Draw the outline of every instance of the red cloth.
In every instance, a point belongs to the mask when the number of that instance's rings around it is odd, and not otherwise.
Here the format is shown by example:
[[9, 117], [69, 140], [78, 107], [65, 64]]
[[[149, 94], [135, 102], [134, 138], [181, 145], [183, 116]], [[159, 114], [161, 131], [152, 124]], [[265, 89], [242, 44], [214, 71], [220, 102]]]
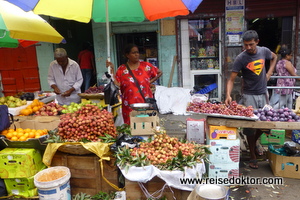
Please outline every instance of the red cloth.
[[[116, 79], [120, 84], [120, 88], [122, 96], [122, 113], [124, 121], [124, 123], [129, 124], [130, 124], [130, 119], [129, 115], [132, 110], [130, 106], [130, 104], [137, 103], [144, 103], [144, 100], [139, 91], [134, 81], [134, 80], [127, 69], [125, 63], [118, 68], [118, 69], [116, 73]], [[139, 66], [136, 70], [132, 70], [132, 71], [138, 82], [145, 97], [146, 98], [153, 98], [153, 96], [152, 92], [150, 88], [150, 80], [155, 77], [157, 76], [158, 68], [147, 62], [140, 62]]]
[[92, 64], [93, 58], [94, 60], [94, 56], [93, 52], [92, 52], [88, 50], [84, 50], [80, 52], [78, 56], [79, 63], [77, 64], [79, 64], [81, 69], [93, 69]]

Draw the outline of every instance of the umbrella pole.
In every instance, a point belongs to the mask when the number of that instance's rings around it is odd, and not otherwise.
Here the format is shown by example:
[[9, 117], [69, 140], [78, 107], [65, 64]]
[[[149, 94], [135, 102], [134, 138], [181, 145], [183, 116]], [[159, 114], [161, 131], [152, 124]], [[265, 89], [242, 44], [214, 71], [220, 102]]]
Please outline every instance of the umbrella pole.
[[[108, 0], [105, 0], [106, 18], [106, 28], [107, 44], [107, 59], [110, 63], [110, 36], [109, 21], [108, 3]], [[112, 109], [110, 104], [108, 104], [107, 108], [108, 112], [112, 112]], [[113, 75], [111, 73], [111, 67], [109, 67], [108, 71], [111, 76], [112, 82], [113, 80]]]

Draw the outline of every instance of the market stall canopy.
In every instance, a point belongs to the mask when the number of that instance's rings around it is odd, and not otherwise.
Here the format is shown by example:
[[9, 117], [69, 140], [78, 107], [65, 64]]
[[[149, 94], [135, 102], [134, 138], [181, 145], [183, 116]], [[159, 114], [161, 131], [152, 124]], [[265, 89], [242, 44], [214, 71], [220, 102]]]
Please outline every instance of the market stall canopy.
[[[147, 19], [151, 21], [168, 17], [174, 17], [180, 15], [188, 15], [189, 11], [194, 12], [202, 1], [203, 0], [125, 0], [108, 0], [109, 22], [141, 22]], [[18, 6], [24, 10], [27, 11], [33, 10], [34, 13], [56, 17], [71, 20], [87, 23], [92, 19], [96, 22], [106, 22], [106, 9], [105, 0], [40, 0], [6, 0]]]
[[44, 42], [57, 43], [61, 43], [64, 39], [51, 25], [42, 18], [36, 14], [31, 11], [26, 12], [18, 7], [4, 0], [0, 0], [0, 47], [17, 47], [19, 44], [28, 46], [38, 42], [36, 41]]

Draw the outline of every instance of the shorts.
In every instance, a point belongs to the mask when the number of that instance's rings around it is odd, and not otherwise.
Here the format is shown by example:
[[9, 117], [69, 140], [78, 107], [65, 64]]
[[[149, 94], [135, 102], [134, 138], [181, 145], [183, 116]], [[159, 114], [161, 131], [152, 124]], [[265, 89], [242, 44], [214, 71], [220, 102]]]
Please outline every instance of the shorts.
[[267, 99], [266, 94], [256, 95], [243, 94], [242, 98], [240, 102], [242, 104], [246, 106], [253, 106], [254, 109], [263, 108], [267, 103]]
[[[263, 108], [267, 103], [267, 99], [266, 94], [257, 95], [253, 95], [243, 94], [241, 101], [241, 105], [242, 104], [246, 106], [253, 106], [254, 109]], [[250, 128], [244, 128], [243, 130], [243, 134], [247, 136], [254, 136], [256, 133], [256, 129]]]

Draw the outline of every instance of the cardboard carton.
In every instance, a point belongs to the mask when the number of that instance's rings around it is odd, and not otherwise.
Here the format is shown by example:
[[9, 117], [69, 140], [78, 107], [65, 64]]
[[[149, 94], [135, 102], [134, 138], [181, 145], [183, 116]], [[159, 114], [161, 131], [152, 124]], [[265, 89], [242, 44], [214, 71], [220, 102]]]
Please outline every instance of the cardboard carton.
[[218, 140], [208, 140], [208, 142], [207, 144], [211, 146], [209, 148], [212, 154], [209, 154], [209, 158], [208, 156], [209, 161], [216, 164], [216, 163], [221, 164], [226, 164], [239, 163], [240, 155], [240, 139], [233, 140], [229, 140], [222, 139]]
[[228, 178], [239, 177], [239, 162], [235, 163], [227, 164], [208, 164], [208, 168], [207, 166], [208, 172], [208, 177], [211, 178]]
[[6, 179], [7, 178], [27, 178], [33, 176], [43, 168], [45, 167], [45, 166], [42, 161], [42, 155], [40, 151], [35, 149], [25, 148], [6, 148], [0, 151], [0, 178]]
[[212, 139], [224, 139], [233, 140], [237, 139], [237, 128], [235, 127], [220, 126], [210, 125], [209, 128], [209, 138]]
[[37, 189], [34, 184], [34, 176], [27, 178], [18, 178], [4, 179], [4, 182], [9, 196], [10, 195], [19, 195], [25, 197], [30, 197], [37, 196], [38, 194]]
[[262, 145], [274, 144], [279, 145], [283, 145], [285, 141], [285, 130], [270, 129], [270, 134], [263, 133], [260, 138], [260, 141]]
[[196, 119], [188, 118], [186, 122], [186, 127], [187, 139], [188, 141], [192, 141], [199, 144], [204, 144], [205, 142], [205, 119], [201, 119], [197, 120]]
[[276, 154], [269, 151], [268, 150], [267, 156], [268, 154], [269, 161], [272, 171], [275, 176], [290, 178], [295, 178], [300, 179], [300, 173], [299, 169], [300, 163], [300, 157], [285, 156], [279, 155]]
[[[145, 111], [132, 111], [130, 114], [130, 122], [131, 134], [134, 135], [154, 135], [154, 130], [159, 124], [159, 118], [157, 115], [157, 111], [151, 110], [147, 110]], [[149, 113], [153, 116], [147, 116], [150, 114], [147, 113]]]

